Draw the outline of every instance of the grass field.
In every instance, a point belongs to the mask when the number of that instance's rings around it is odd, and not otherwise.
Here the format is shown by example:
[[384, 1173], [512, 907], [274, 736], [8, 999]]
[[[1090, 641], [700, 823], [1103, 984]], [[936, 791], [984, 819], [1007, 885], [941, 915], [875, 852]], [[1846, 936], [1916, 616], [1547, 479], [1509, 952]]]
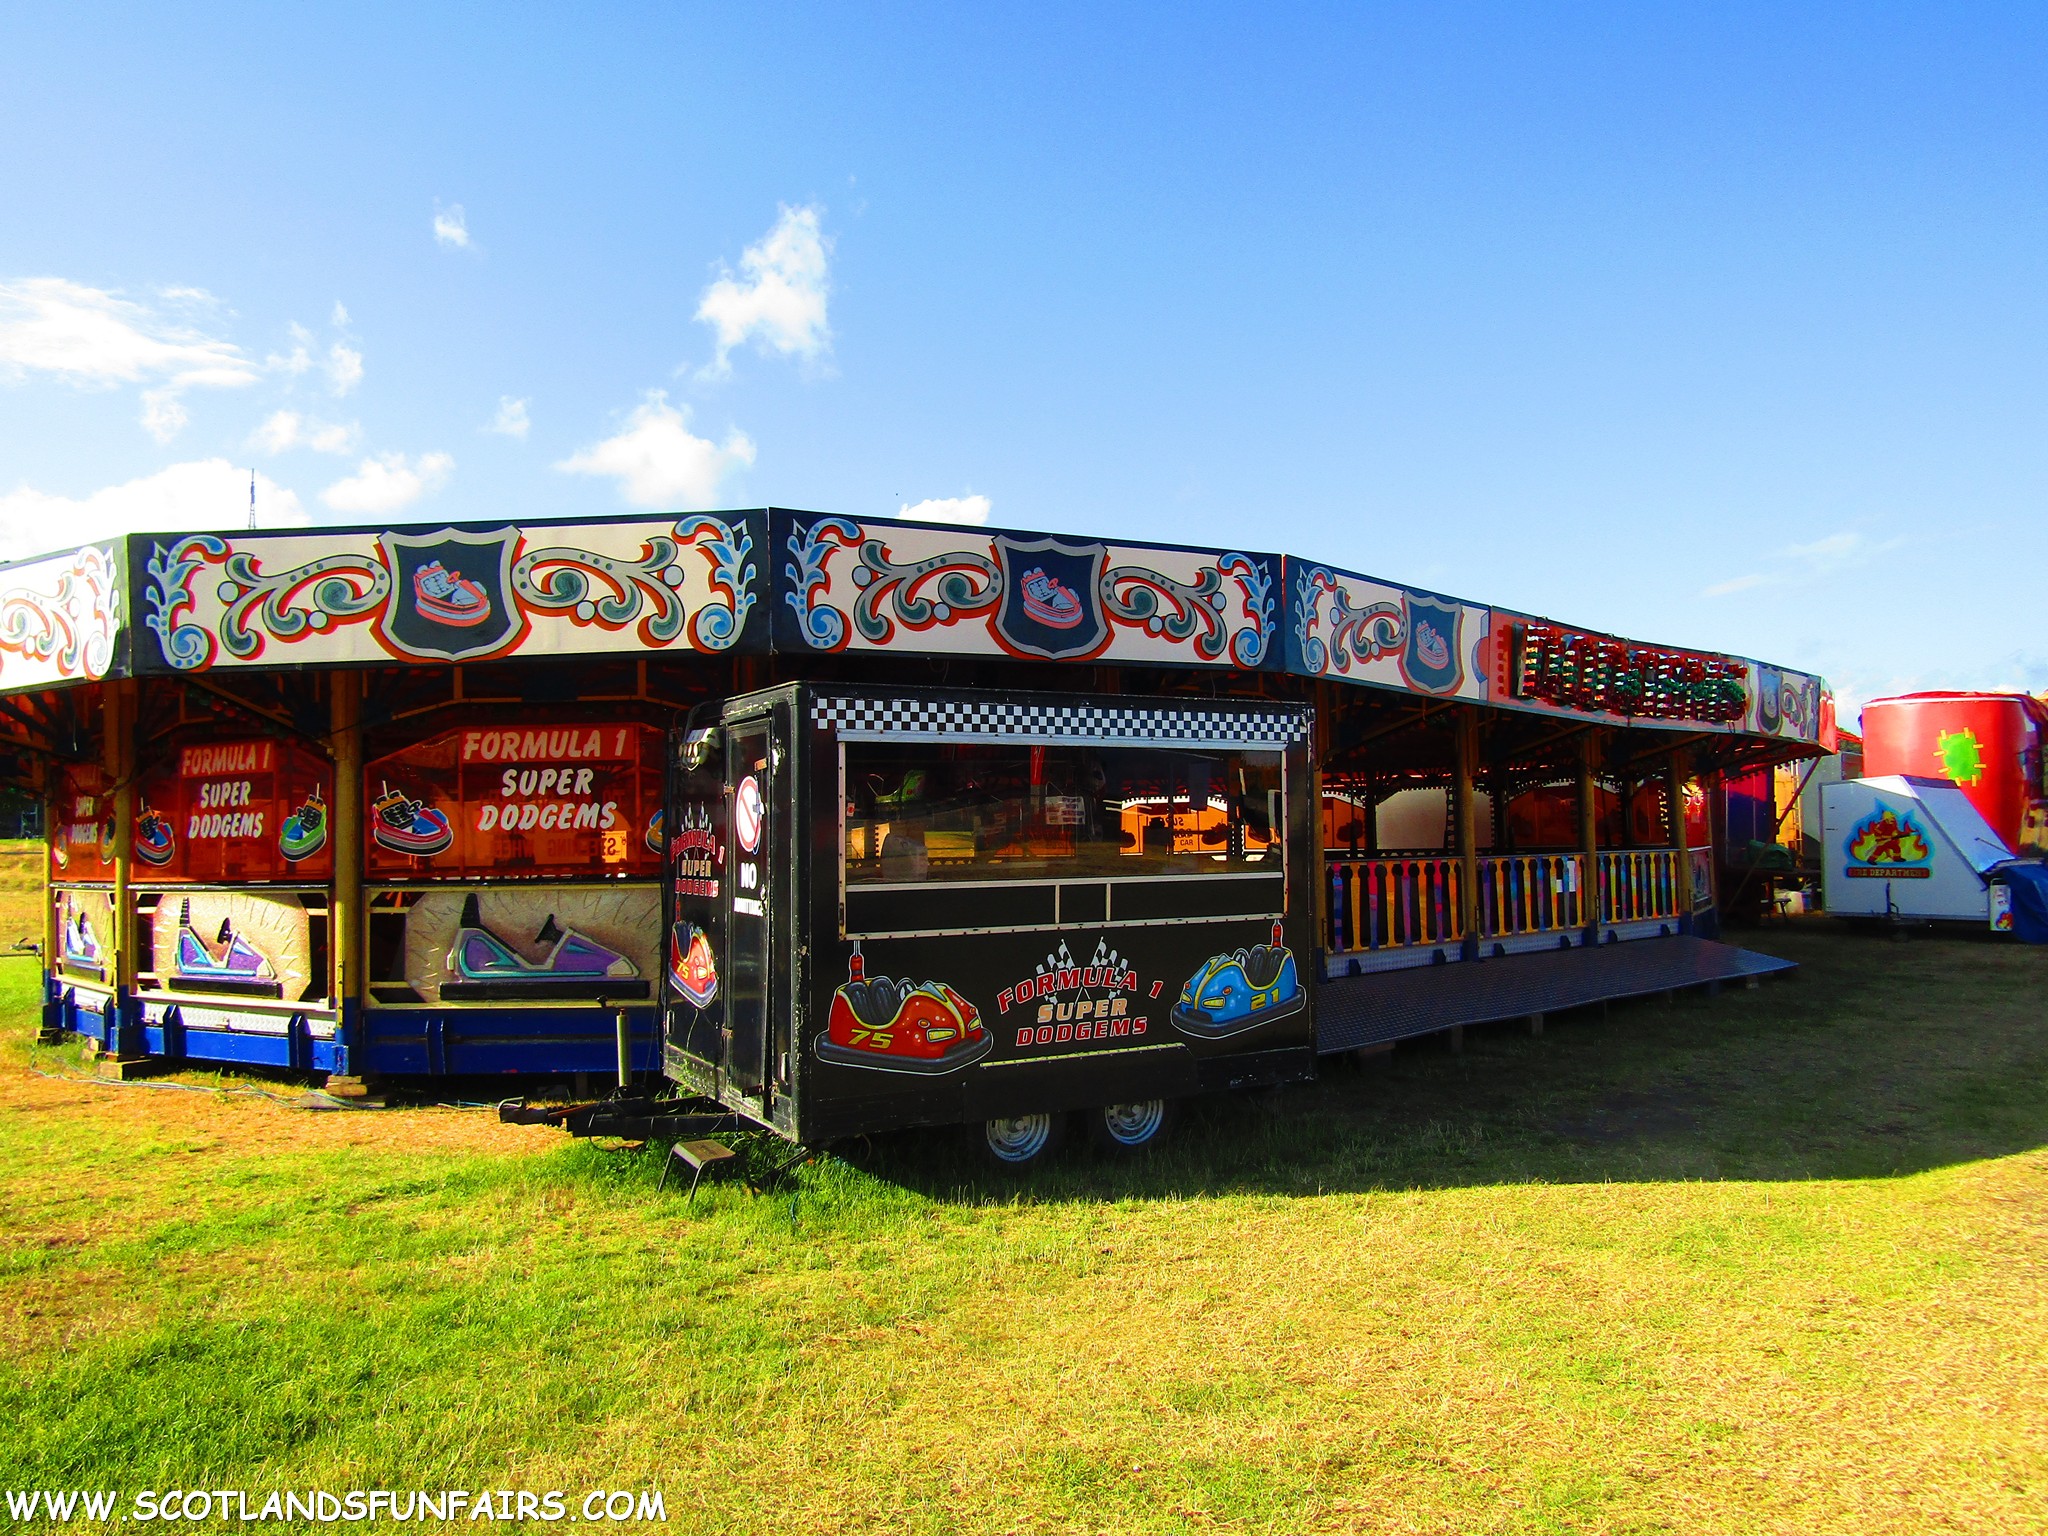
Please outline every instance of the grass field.
[[[8, 1036], [0, 1071], [0, 1487], [565, 1488], [660, 1488], [671, 1530], [693, 1532], [2048, 1532], [2048, 953], [1953, 939], [1889, 943], [1813, 927], [1768, 935], [1804, 971], [1760, 990], [1471, 1036], [1462, 1056], [1425, 1042], [1303, 1089], [1203, 1102], [1152, 1162], [1128, 1168], [1080, 1152], [1023, 1189], [985, 1178], [951, 1135], [907, 1135], [806, 1166], [794, 1201], [708, 1187], [693, 1207], [653, 1189], [656, 1159], [457, 1109], [312, 1114], [260, 1097], [57, 1081], [30, 1071], [32, 962], [0, 961]], [[44, 1071], [84, 1072], [73, 1052], [42, 1050]]]
[[0, 839], [0, 951], [25, 938], [40, 944], [42, 939], [45, 845], [40, 839]]

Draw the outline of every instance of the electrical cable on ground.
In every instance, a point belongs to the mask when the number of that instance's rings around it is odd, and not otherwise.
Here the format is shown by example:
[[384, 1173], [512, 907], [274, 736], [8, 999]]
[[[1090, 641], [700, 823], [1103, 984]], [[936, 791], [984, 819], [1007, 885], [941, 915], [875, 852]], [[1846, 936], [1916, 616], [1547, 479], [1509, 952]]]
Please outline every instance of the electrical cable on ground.
[[[253, 1087], [213, 1087], [149, 1079], [122, 1079], [49, 1071], [36, 1064], [40, 1043], [31, 1045], [28, 1070], [45, 1079], [90, 1085], [166, 1089], [193, 1093], [259, 1097], [289, 1108], [300, 1109], [322, 1108], [353, 1109], [358, 1107], [318, 1089], [308, 1089], [296, 1098]], [[469, 1111], [494, 1110], [497, 1104], [458, 1100], [438, 1107]]]

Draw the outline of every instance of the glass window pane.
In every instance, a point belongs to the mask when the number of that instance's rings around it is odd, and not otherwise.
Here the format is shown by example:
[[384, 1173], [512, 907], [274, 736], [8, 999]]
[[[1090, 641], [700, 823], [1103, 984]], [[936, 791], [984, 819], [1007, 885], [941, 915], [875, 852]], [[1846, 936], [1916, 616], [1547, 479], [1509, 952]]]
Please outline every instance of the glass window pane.
[[930, 882], [1210, 875], [1279, 869], [1284, 822], [1280, 752], [981, 743], [878, 743], [845, 744], [844, 854], [848, 885]]

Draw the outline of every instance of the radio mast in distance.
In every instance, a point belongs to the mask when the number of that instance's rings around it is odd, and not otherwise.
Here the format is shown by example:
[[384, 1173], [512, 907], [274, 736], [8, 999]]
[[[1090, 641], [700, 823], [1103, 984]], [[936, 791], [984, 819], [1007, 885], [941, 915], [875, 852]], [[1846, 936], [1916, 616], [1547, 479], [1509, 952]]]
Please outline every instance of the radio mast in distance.
[[248, 527], [253, 530], [257, 527], [256, 498], [256, 471], [252, 466], [249, 499], [249, 512]]

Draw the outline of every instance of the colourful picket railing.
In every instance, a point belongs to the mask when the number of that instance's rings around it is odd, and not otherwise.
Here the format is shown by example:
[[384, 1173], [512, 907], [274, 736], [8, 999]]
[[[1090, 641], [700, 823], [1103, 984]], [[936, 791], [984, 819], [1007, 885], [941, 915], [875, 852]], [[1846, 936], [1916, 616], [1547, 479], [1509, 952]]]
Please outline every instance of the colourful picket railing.
[[1615, 923], [1675, 917], [1690, 904], [1690, 874], [1681, 876], [1677, 851], [1670, 849], [1601, 852], [1598, 856], [1600, 871], [1601, 921]]
[[[1597, 887], [1588, 877], [1585, 854], [1558, 852], [1484, 856], [1477, 860], [1478, 937], [1485, 939], [1577, 931], [1589, 924], [1596, 887], [1600, 923], [1616, 923], [1675, 917], [1692, 903], [1692, 876], [1673, 849], [1605, 851], [1596, 856]], [[1464, 867], [1455, 855], [1429, 854], [1368, 858], [1339, 857], [1328, 861], [1327, 949], [1338, 954], [1458, 943], [1465, 938], [1459, 897]]]
[[1456, 856], [1426, 855], [1422, 856], [1332, 860], [1329, 865], [1329, 945], [1332, 951], [1359, 951], [1459, 942], [1463, 937], [1460, 896], [1461, 866]]
[[1585, 887], [1583, 854], [1538, 854], [1490, 856], [1479, 859], [1479, 932], [1485, 938], [1568, 931], [1584, 927], [1582, 893]]

